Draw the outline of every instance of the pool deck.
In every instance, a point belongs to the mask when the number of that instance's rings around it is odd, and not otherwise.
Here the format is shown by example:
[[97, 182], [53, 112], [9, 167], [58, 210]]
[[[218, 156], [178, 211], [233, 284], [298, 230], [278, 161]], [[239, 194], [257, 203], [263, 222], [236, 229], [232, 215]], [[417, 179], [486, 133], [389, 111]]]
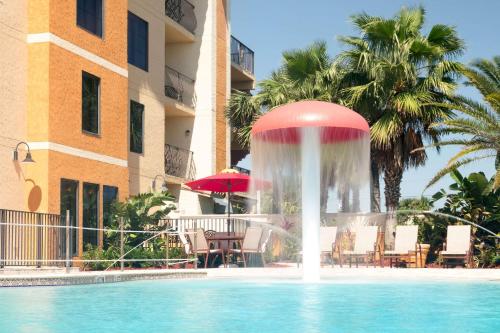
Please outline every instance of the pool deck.
[[[7, 271], [0, 270], [0, 287], [47, 286], [54, 286], [109, 283], [142, 280], [175, 279], [198, 279], [203, 278], [224, 279], [259, 280], [265, 279], [272, 280], [301, 280], [302, 270], [294, 267], [267, 268], [236, 268], [188, 269], [128, 270], [121, 272], [116, 270], [104, 272], [82, 272], [75, 270], [69, 272], [49, 270]], [[457, 282], [478, 281], [491, 281], [500, 282], [500, 269], [446, 269], [432, 268], [414, 269], [361, 267], [357, 268], [323, 267], [320, 274], [323, 281], [346, 282], [357, 282], [410, 281], [414, 280], [431, 282], [442, 281]]]
[[[495, 281], [500, 282], [500, 269], [464, 269], [460, 268], [454, 269], [428, 268], [385, 268], [361, 267], [357, 268], [323, 267], [320, 272], [321, 278], [328, 281], [382, 281], [386, 280], [397, 281], [419, 280], [420, 281]], [[301, 279], [302, 270], [294, 267], [288, 267], [286, 268], [265, 268], [229, 269], [219, 268], [206, 270], [208, 278], [229, 278], [252, 279]]]

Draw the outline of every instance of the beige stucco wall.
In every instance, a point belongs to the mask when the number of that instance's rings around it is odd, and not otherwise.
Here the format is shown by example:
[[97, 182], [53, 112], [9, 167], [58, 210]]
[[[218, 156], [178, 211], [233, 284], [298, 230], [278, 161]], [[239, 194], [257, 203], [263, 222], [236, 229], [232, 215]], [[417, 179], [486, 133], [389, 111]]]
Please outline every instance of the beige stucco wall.
[[143, 154], [138, 154], [129, 151], [128, 158], [130, 177], [130, 195], [150, 191], [152, 181], [156, 175], [164, 175], [164, 139], [165, 133], [164, 86], [165, 33], [165, 26], [164, 5], [163, 1], [149, 0], [129, 0], [128, 5], [131, 12], [148, 22], [149, 36], [149, 49], [148, 68], [147, 72], [132, 65], [128, 65], [129, 75], [129, 99], [145, 105], [144, 120]]
[[[0, 208], [4, 208], [22, 210], [27, 208], [27, 203], [24, 196], [26, 165], [13, 162], [12, 156], [15, 145], [26, 138], [26, 92], [27, 70], [27, 46], [26, 42], [27, 24], [27, 0], [17, 0], [15, 1], [0, 1], [0, 48], [3, 52], [0, 52], [0, 127]], [[24, 159], [25, 153], [23, 148], [19, 158]]]

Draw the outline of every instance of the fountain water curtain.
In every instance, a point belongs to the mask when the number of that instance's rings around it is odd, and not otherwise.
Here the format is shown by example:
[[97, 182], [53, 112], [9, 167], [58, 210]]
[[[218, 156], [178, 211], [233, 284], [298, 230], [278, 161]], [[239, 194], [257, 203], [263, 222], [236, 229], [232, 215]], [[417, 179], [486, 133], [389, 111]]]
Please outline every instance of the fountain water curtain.
[[297, 203], [301, 212], [302, 236], [303, 277], [306, 282], [319, 280], [320, 261], [319, 232], [321, 213], [325, 211], [329, 192], [344, 194], [342, 201], [354, 204], [358, 198], [348, 196], [350, 192], [354, 193], [369, 182], [369, 152], [370, 146], [369, 127], [365, 119], [355, 112], [345, 107], [331, 103], [316, 101], [301, 101], [277, 107], [260, 118], [253, 126], [251, 146], [252, 166], [252, 180], [251, 191], [260, 191], [269, 192], [262, 198], [272, 198], [273, 213], [286, 213], [286, 208], [289, 203]]

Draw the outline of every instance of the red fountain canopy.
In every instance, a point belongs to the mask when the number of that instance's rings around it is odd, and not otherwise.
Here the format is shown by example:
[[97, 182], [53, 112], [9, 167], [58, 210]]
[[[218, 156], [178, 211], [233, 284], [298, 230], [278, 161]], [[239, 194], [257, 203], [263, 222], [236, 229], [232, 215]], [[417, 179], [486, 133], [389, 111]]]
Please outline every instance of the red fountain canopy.
[[369, 134], [369, 125], [363, 117], [354, 111], [343, 106], [332, 103], [319, 101], [301, 101], [288, 104], [275, 108], [258, 119], [253, 126], [252, 131], [252, 138], [275, 142], [295, 144], [300, 142], [300, 129], [306, 127], [316, 127], [321, 128], [321, 143], [329, 143], [343, 141], [355, 140], [364, 135]]

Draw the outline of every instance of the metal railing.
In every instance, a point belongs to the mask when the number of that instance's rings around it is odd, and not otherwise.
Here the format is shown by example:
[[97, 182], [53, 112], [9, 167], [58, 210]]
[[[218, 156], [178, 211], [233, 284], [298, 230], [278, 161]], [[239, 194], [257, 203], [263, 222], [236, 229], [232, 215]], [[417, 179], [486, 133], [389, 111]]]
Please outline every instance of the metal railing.
[[193, 158], [193, 152], [189, 150], [177, 147], [169, 144], [165, 144], [165, 151], [164, 155], [165, 167], [165, 172], [167, 175], [189, 180], [195, 179], [196, 174], [196, 170]]
[[169, 97], [178, 101], [190, 107], [195, 107], [195, 97], [194, 90], [195, 80], [190, 78], [183, 74], [168, 66], [165, 66], [165, 96]]
[[[201, 228], [205, 231], [210, 230], [217, 232], [228, 232], [228, 217], [221, 215], [221, 217], [212, 217], [214, 216], [206, 217], [201, 216], [194, 218], [184, 218], [184, 217], [173, 219], [165, 219], [164, 223], [174, 230], [181, 233], [186, 231], [186, 229], [197, 229]], [[240, 233], [244, 233], [246, 229], [251, 223], [249, 220], [234, 218], [230, 218], [229, 225], [231, 232]]]
[[197, 22], [195, 12], [194, 10], [195, 6], [188, 1], [184, 0], [165, 0], [165, 14], [172, 19], [189, 31], [194, 34], [197, 26]]
[[241, 173], [248, 175], [250, 175], [251, 171], [248, 169], [237, 166], [233, 165], [235, 166], [230, 167], [233, 169]]
[[48, 266], [55, 265], [60, 266], [64, 265], [64, 259], [69, 257], [71, 238], [71, 231], [69, 225], [69, 218], [54, 214], [37, 213], [31, 212], [0, 209], [0, 268], [7, 266]]
[[240, 41], [233, 36], [231, 36], [231, 62], [239, 66], [244, 70], [254, 75], [254, 52]]

